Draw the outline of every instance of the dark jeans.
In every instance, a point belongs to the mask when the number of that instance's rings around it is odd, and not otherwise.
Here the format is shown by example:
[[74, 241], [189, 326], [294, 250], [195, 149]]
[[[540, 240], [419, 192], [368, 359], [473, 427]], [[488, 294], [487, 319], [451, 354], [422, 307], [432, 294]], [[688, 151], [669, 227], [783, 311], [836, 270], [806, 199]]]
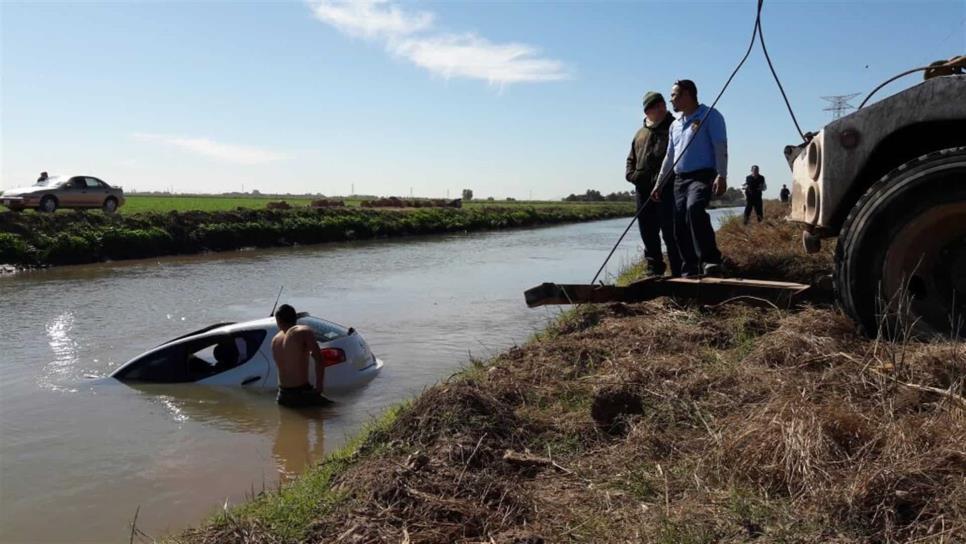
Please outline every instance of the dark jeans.
[[716, 175], [715, 171], [710, 169], [676, 174], [674, 185], [675, 215], [675, 237], [683, 259], [683, 275], [695, 275], [701, 273], [701, 264], [721, 264], [721, 255], [716, 245], [715, 234], [706, 208], [711, 199], [711, 186]]
[[662, 237], [666, 248], [672, 276], [680, 276], [682, 269], [682, 259], [674, 235], [674, 214], [673, 183], [667, 183], [662, 192], [661, 201], [656, 202], [649, 199], [650, 191], [637, 188], [637, 205], [639, 209], [643, 202], [645, 207], [638, 218], [639, 229], [644, 246], [644, 256], [647, 263], [648, 271], [654, 274], [663, 275], [666, 269], [662, 251], [661, 242]]
[[746, 205], [744, 211], [744, 221], [745, 225], [749, 222], [753, 209], [756, 214], [758, 221], [761, 222], [763, 218], [763, 204], [762, 193], [748, 191], [746, 194]]
[[284, 406], [294, 408], [298, 408], [330, 405], [332, 401], [318, 393], [310, 384], [305, 384], [297, 387], [279, 387], [277, 398], [277, 403]]

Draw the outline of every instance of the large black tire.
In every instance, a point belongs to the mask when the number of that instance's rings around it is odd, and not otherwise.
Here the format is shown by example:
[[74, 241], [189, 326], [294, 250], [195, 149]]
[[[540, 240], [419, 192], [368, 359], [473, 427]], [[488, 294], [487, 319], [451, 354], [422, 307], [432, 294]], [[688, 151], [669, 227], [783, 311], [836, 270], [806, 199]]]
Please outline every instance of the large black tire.
[[868, 189], [849, 214], [840, 233], [835, 259], [835, 289], [840, 304], [870, 337], [881, 333], [890, 336], [910, 334], [966, 334], [966, 146], [933, 152], [909, 161], [885, 176]]
[[108, 197], [103, 204], [102, 209], [106, 214], [112, 214], [117, 211], [118, 203], [117, 199], [113, 197]]
[[52, 213], [58, 208], [58, 202], [56, 197], [49, 195], [42, 198], [40, 202], [38, 207], [38, 211]]

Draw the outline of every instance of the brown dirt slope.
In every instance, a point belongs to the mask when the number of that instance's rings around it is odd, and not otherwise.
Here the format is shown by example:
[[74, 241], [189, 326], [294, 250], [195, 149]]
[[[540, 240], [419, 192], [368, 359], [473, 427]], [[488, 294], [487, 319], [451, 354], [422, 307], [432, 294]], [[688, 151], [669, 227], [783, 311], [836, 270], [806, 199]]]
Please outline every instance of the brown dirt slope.
[[[952, 542], [966, 540], [966, 402], [963, 398], [966, 346], [961, 342], [904, 343], [869, 340], [855, 335], [853, 324], [832, 307], [789, 312], [734, 304], [710, 308], [687, 308], [658, 301], [643, 304], [584, 307], [536, 339], [424, 392], [387, 428], [370, 435], [349, 466], [333, 480], [342, 500], [322, 510], [298, 538], [310, 542], [670, 542]], [[184, 537], [193, 542], [277, 542], [278, 529], [256, 518], [223, 518]], [[778, 248], [767, 258], [739, 252], [727, 240], [774, 239], [786, 227], [770, 223], [740, 231], [731, 225], [722, 232], [722, 247], [735, 261], [765, 267], [788, 261], [800, 272], [819, 270], [818, 264], [802, 263]]]

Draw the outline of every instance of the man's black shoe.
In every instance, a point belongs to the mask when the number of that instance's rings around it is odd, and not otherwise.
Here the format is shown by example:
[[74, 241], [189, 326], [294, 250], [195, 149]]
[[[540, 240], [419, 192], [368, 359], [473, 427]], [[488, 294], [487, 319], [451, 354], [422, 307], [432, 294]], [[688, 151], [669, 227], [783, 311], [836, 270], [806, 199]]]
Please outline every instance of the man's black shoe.
[[716, 263], [706, 263], [703, 267], [703, 274], [706, 276], [720, 276], [722, 273], [722, 268], [720, 264]]

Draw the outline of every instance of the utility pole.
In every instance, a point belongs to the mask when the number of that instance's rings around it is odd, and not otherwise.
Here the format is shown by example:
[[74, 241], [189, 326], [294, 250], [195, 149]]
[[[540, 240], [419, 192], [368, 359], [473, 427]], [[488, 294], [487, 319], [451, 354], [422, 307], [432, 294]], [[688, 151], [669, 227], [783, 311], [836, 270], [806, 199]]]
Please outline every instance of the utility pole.
[[820, 98], [829, 102], [829, 107], [824, 108], [823, 111], [832, 111], [833, 120], [841, 118], [850, 110], [855, 109], [848, 101], [860, 95], [860, 93], [853, 93], [845, 95], [825, 96]]
[[351, 189], [350, 196], [355, 195], [354, 183], [351, 184]]

